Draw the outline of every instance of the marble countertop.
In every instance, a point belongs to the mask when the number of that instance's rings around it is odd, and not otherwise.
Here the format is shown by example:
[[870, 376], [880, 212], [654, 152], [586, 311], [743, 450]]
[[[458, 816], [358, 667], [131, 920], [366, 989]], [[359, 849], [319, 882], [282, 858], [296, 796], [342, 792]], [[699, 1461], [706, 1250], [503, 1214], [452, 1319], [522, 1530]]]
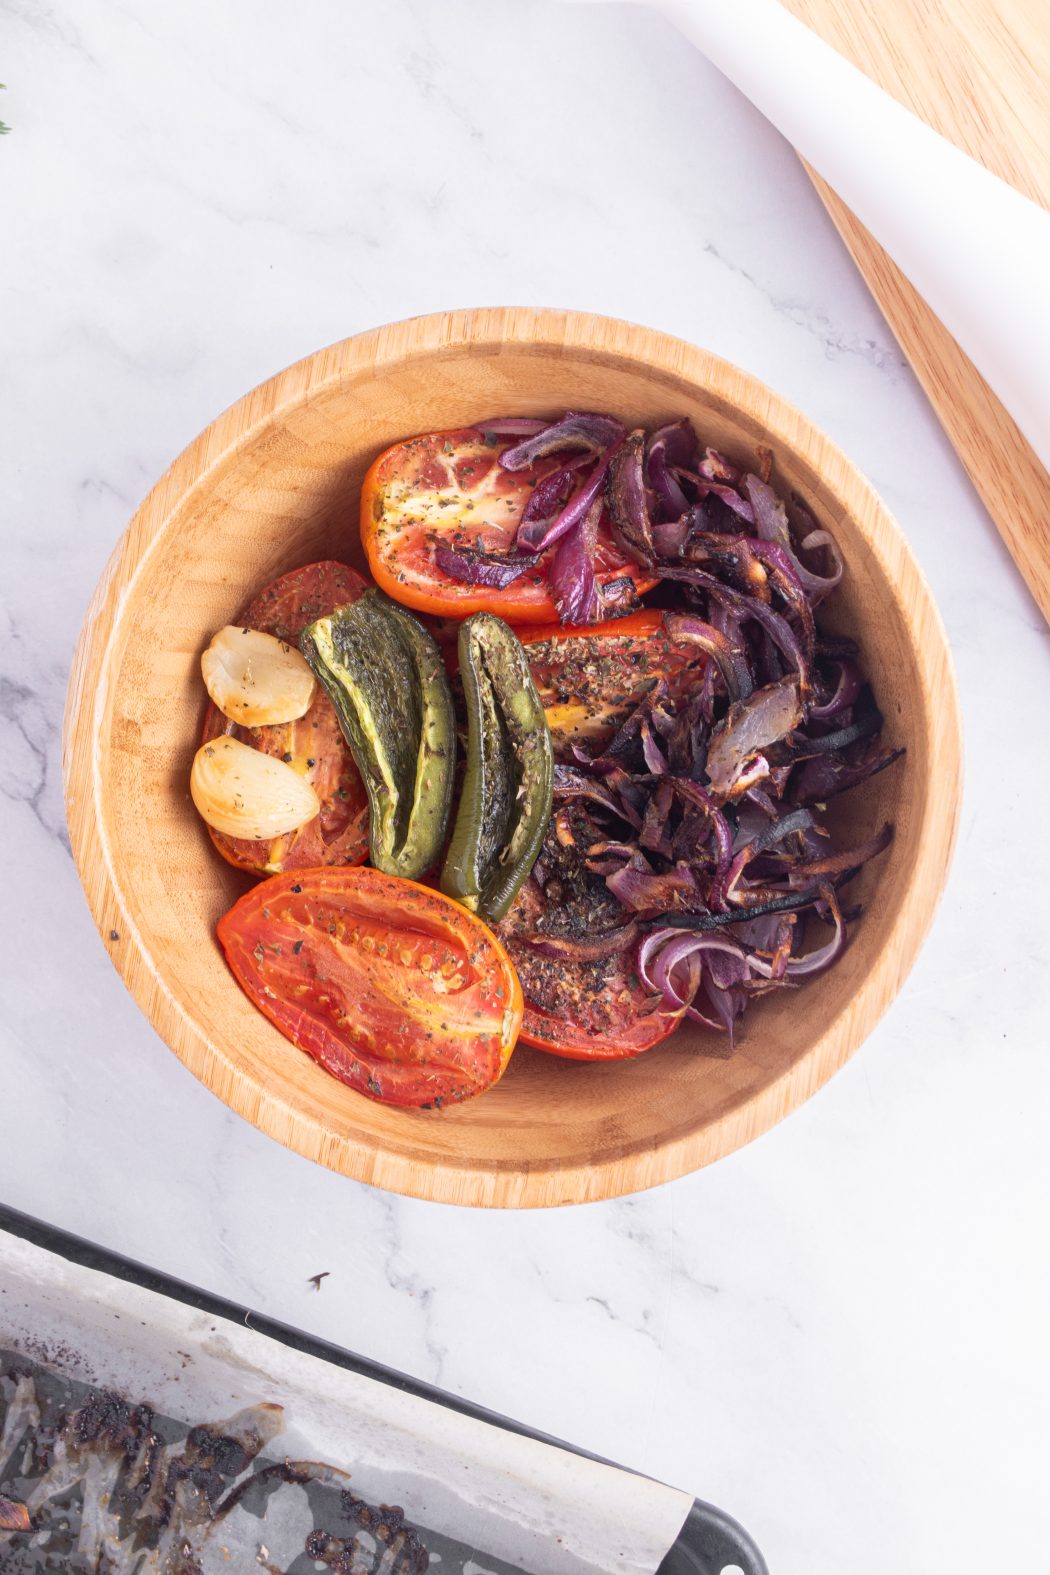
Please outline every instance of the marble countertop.
[[[749, 1526], [777, 1575], [928, 1575], [1026, 1566], [1043, 1527], [1035, 1509], [1045, 1447], [1050, 939], [1044, 800], [1050, 765], [1048, 632], [791, 151], [750, 106], [657, 16], [642, 9], [483, 0], [148, 5], [145, 0], [9, 1], [0, 8], [5, 242], [0, 254], [3, 362], [0, 710], [5, 866], [0, 1194], [10, 1204], [718, 1502]], [[164, 1048], [124, 991], [89, 920], [63, 827], [59, 733], [71, 646], [95, 580], [136, 503], [185, 442], [242, 391], [313, 348], [386, 320], [451, 306], [509, 302], [587, 308], [667, 329], [741, 364], [805, 409], [868, 473], [899, 519], [933, 585], [955, 652], [966, 726], [966, 796], [954, 869], [935, 928], [897, 1003], [845, 1071], [788, 1122], [709, 1170], [639, 1197], [545, 1214], [478, 1213], [402, 1200], [338, 1178], [284, 1151], [225, 1110]]]

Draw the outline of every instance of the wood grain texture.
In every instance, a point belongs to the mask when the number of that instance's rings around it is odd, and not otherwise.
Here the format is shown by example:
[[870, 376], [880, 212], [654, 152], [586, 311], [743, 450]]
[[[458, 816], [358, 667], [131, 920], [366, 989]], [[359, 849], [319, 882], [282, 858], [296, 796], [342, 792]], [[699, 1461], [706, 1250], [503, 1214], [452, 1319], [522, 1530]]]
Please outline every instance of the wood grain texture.
[[[1050, 14], [1043, 0], [886, 0], [878, 6], [855, 0], [779, 0], [789, 10], [893, 96], [994, 173], [1043, 206], [1050, 209]], [[1050, 621], [1050, 475], [968, 357], [861, 222], [813, 169], [805, 167], [1042, 611]]]
[[[360, 335], [310, 357], [270, 380], [223, 414], [177, 459], [134, 516], [97, 588], [79, 643], [68, 696], [64, 765], [71, 841], [94, 918], [131, 993], [180, 1059], [230, 1107], [284, 1144], [338, 1171], [395, 1191], [449, 1202], [506, 1206], [565, 1204], [635, 1191], [683, 1174], [747, 1142], [811, 1096], [860, 1044], [896, 994], [930, 923], [947, 871], [960, 801], [960, 738], [957, 699], [944, 631], [924, 581], [899, 530], [862, 476], [801, 414], [743, 372], [674, 338], [588, 314], [488, 309], [431, 316]], [[886, 717], [887, 741], [907, 745], [906, 762], [840, 801], [839, 830], [858, 839], [886, 817], [896, 822], [895, 844], [853, 887], [867, 910], [843, 959], [818, 985], [759, 1003], [749, 1014], [742, 1046], [730, 1061], [699, 1053], [709, 1041], [684, 1031], [637, 1061], [584, 1066], [520, 1047], [496, 1089], [458, 1108], [430, 1114], [384, 1108], [336, 1083], [257, 1014], [228, 975], [214, 937], [215, 921], [250, 881], [216, 857], [188, 799], [187, 778], [204, 707], [198, 659], [211, 634], [277, 573], [323, 556], [361, 561], [355, 521], [360, 478], [377, 451], [409, 433], [466, 423], [497, 411], [554, 413], [569, 405], [606, 409], [647, 426], [687, 412], [707, 440], [750, 462], [759, 443], [775, 449], [779, 485], [800, 492], [842, 545], [849, 571], [828, 623], [860, 634]]]

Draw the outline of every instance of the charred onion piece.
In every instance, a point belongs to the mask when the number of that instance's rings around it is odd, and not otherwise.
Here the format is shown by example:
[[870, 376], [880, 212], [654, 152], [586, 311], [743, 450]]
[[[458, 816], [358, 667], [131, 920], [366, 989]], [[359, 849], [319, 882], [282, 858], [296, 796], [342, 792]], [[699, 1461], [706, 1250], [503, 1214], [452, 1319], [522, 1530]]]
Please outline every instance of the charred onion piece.
[[686, 641], [699, 647], [717, 663], [730, 701], [744, 701], [752, 692], [753, 684], [750, 670], [743, 649], [711, 625], [694, 615], [667, 613], [664, 618], [665, 626], [672, 639]]
[[652, 526], [644, 472], [645, 432], [636, 428], [618, 447], [611, 460], [608, 473], [607, 490], [614, 539], [624, 552], [644, 567], [651, 567], [654, 560]]
[[785, 506], [768, 483], [756, 475], [750, 474], [744, 478], [744, 484], [754, 517], [757, 535], [765, 541], [777, 543], [783, 548], [790, 550], [791, 546], [790, 528]]
[[541, 552], [569, 534], [584, 521], [597, 504], [599, 519], [601, 512], [600, 504], [607, 474], [615, 449], [610, 447], [599, 460], [592, 471], [553, 518], [530, 518], [527, 504], [515, 539], [518, 549]]
[[851, 657], [845, 656], [837, 659], [838, 675], [835, 685], [828, 699], [817, 705], [810, 705], [809, 718], [816, 720], [825, 720], [835, 716], [852, 706], [858, 697], [864, 685], [863, 675], [857, 663]]
[[837, 755], [822, 755], [805, 762], [793, 778], [790, 796], [793, 803], [800, 806], [818, 805], [861, 784], [891, 765], [904, 754], [903, 748], [883, 749], [875, 747], [859, 761], [850, 763]]
[[[738, 910], [716, 913], [677, 913], [669, 911], [642, 919], [642, 923], [647, 929], [651, 926], [674, 926], [702, 931], [717, 930], [740, 921], [745, 916]], [[767, 901], [750, 908], [746, 915], [749, 921], [766, 915], [792, 912], [810, 907], [821, 900], [819, 893], [802, 892]]]
[[524, 943], [529, 949], [547, 957], [575, 962], [588, 962], [608, 957], [630, 946], [637, 937], [638, 929], [637, 923], [632, 920], [627, 923], [611, 930], [591, 934], [585, 937], [565, 937], [542, 933], [536, 933], [524, 939]]
[[675, 474], [675, 470], [695, 470], [699, 461], [699, 446], [695, 431], [687, 417], [682, 421], [662, 427], [653, 433], [649, 440], [646, 456], [649, 482], [665, 521], [676, 521], [686, 512], [689, 502]]
[[485, 434], [497, 437], [529, 437], [545, 430], [551, 423], [544, 418], [510, 417], [498, 417], [475, 423], [476, 428]]
[[774, 643], [798, 671], [801, 686], [808, 694], [809, 678], [809, 665], [798, 639], [787, 620], [772, 608], [756, 598], [747, 596], [726, 585], [715, 576], [697, 567], [689, 565], [658, 565], [657, 571], [662, 579], [685, 583], [706, 592], [740, 619], [754, 619], [761, 624]]
[[602, 506], [600, 497], [595, 495], [587, 512], [571, 532], [562, 537], [551, 561], [549, 571], [550, 591], [562, 623], [582, 625], [597, 621], [598, 611], [594, 558]]
[[585, 453], [573, 457], [561, 467], [552, 471], [540, 479], [534, 487], [522, 513], [517, 538], [521, 545], [531, 551], [538, 550], [535, 546], [527, 547], [528, 542], [537, 543], [542, 541], [550, 525], [565, 506], [575, 470], [590, 460], [591, 456]]
[[511, 471], [524, 470], [541, 458], [566, 450], [581, 449], [599, 453], [621, 438], [625, 430], [621, 422], [607, 415], [585, 412], [567, 412], [560, 420], [546, 425], [516, 445], [504, 451], [498, 460], [501, 468]]
[[759, 752], [778, 742], [799, 725], [802, 713], [798, 682], [793, 678], [786, 678], [754, 692], [747, 700], [734, 702], [724, 718], [713, 730], [707, 756], [707, 772], [712, 793], [718, 798], [727, 799], [739, 796], [750, 783], [748, 769]]
[[434, 562], [443, 572], [459, 582], [502, 589], [536, 566], [536, 553], [516, 552], [501, 554], [490, 554], [478, 549], [454, 548], [440, 542], [434, 549]]

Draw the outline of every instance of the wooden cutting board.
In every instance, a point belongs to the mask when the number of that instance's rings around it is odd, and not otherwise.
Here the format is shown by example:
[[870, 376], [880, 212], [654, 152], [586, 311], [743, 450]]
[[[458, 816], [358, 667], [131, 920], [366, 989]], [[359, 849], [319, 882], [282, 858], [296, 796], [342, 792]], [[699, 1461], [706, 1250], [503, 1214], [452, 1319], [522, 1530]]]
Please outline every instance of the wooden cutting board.
[[[894, 97], [984, 165], [1033, 200], [1050, 210], [1050, 8], [1045, 0], [783, 0], [779, 2]], [[1050, 477], [1023, 436], [960, 347], [845, 203], [808, 165], [809, 175], [910, 362], [942, 424], [1046, 618], [1050, 621]]]

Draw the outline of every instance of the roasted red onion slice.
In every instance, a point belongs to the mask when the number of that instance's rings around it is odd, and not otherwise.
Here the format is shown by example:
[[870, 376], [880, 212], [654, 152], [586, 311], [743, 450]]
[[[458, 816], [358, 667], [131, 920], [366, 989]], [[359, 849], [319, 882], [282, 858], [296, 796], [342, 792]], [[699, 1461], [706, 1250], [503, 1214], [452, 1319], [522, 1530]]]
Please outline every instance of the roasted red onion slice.
[[752, 693], [753, 685], [750, 671], [741, 645], [731, 640], [712, 625], [694, 615], [666, 613], [663, 622], [672, 639], [686, 641], [696, 645], [707, 653], [716, 663], [731, 701], [742, 701]]
[[734, 942], [719, 936], [700, 936], [669, 928], [652, 931], [642, 939], [638, 949], [636, 963], [640, 980], [647, 988], [661, 993], [668, 1008], [676, 1010], [688, 1005], [699, 983], [698, 970], [693, 970], [693, 978], [689, 980], [689, 970], [682, 970], [682, 965], [693, 959], [700, 960], [705, 952], [722, 951], [743, 960], [744, 954]]
[[688, 509], [689, 501], [674, 473], [674, 469], [695, 470], [699, 461], [699, 445], [691, 422], [687, 419], [662, 427], [652, 434], [647, 445], [646, 462], [649, 482], [664, 520], [678, 520]]
[[595, 552], [602, 505], [600, 497], [595, 497], [588, 511], [575, 529], [562, 538], [551, 561], [548, 576], [551, 594], [562, 623], [585, 624], [596, 620], [598, 604], [595, 574]]
[[753, 549], [763, 549], [768, 545], [746, 535], [696, 529], [691, 532], [687, 545], [686, 557], [689, 562], [706, 561], [721, 579], [743, 592], [768, 604], [772, 600], [769, 582], [770, 576]]
[[714, 861], [716, 873], [721, 874], [728, 868], [732, 857], [732, 837], [727, 821], [721, 811], [714, 803], [710, 795], [701, 785], [683, 777], [677, 776], [669, 779], [672, 788], [679, 797], [696, 809], [700, 811], [710, 831], [715, 851]]
[[633, 845], [621, 842], [605, 840], [594, 843], [587, 848], [585, 862], [587, 868], [591, 873], [602, 876], [613, 874], [632, 858], [637, 849]]
[[744, 485], [753, 511], [756, 533], [763, 540], [776, 543], [789, 551], [791, 547], [790, 528], [786, 508], [772, 488], [758, 476], [749, 473], [744, 479]]
[[511, 417], [500, 417], [476, 422], [475, 427], [486, 435], [526, 437], [534, 435], [545, 430], [550, 426], [550, 422], [543, 418]]
[[812, 906], [820, 900], [819, 894], [810, 891], [792, 893], [785, 896], [757, 903], [743, 914], [739, 909], [712, 913], [677, 913], [666, 911], [647, 917], [643, 922], [647, 928], [650, 924], [661, 925], [671, 925], [701, 931], [719, 930], [746, 918], [748, 922], [767, 915], [795, 912]]
[[752, 619], [761, 623], [773, 642], [797, 670], [802, 688], [808, 693], [809, 677], [809, 665], [798, 639], [786, 619], [760, 600], [745, 595], [724, 584], [712, 574], [691, 565], [659, 565], [656, 571], [662, 579], [685, 583], [708, 593], [710, 597], [723, 603], [741, 620]]
[[862, 845], [801, 863], [790, 870], [788, 880], [790, 886], [800, 888], [826, 881], [827, 877], [856, 870], [886, 850], [892, 841], [893, 829], [891, 824], [887, 823], [875, 835]]
[[[827, 943], [802, 957], [789, 957], [784, 972], [786, 978], [795, 979], [811, 976], [826, 969], [840, 956], [846, 945], [846, 931], [840, 907], [832, 887], [823, 887], [821, 895], [832, 916], [834, 933]], [[752, 954], [749, 958], [749, 965], [754, 972], [768, 979], [773, 976], [773, 964]]]
[[716, 799], [736, 796], [751, 784], [747, 769], [755, 756], [783, 738], [799, 724], [802, 714], [798, 683], [794, 678], [787, 678], [754, 692], [747, 700], [732, 703], [725, 717], [713, 730], [708, 751], [706, 767], [711, 790]]
[[744, 476], [743, 470], [714, 448], [708, 447], [698, 469], [703, 478], [726, 483], [734, 487], [740, 487]]
[[524, 470], [541, 458], [564, 450], [582, 449], [597, 453], [602, 452], [624, 435], [624, 425], [612, 416], [587, 412], [567, 412], [560, 420], [546, 425], [520, 443], [504, 451], [498, 460], [501, 468], [511, 471]]
[[702, 895], [695, 875], [688, 866], [681, 865], [662, 874], [655, 872], [642, 854], [638, 853], [621, 869], [606, 877], [606, 886], [628, 910], [638, 913], [654, 913], [676, 908], [687, 910], [702, 905]]
[[626, 554], [644, 567], [651, 567], [654, 557], [652, 525], [644, 473], [645, 434], [641, 428], [629, 434], [612, 455], [608, 473], [607, 492], [614, 539]]
[[501, 589], [515, 581], [530, 569], [536, 567], [537, 559], [534, 553], [488, 554], [478, 549], [454, 548], [441, 543], [434, 548], [434, 562], [441, 571], [458, 582]]
[[574, 963], [599, 960], [611, 956], [633, 944], [637, 936], [638, 928], [636, 921], [631, 920], [625, 924], [604, 932], [592, 933], [583, 937], [568, 937], [556, 936], [542, 932], [536, 932], [524, 937], [524, 944], [541, 955]]
[[552, 519], [525, 519], [524, 514], [516, 536], [516, 547], [541, 552], [565, 536], [584, 520], [596, 502], [600, 504], [608, 468], [616, 450], [612, 448], [605, 453], [589, 476]]
[[654, 774], [665, 774], [668, 770], [668, 763], [653, 735], [653, 729], [648, 719], [643, 719], [641, 726], [641, 735], [643, 756], [648, 769]]
[[523, 510], [517, 535], [519, 546], [542, 541], [547, 531], [566, 504], [574, 473], [581, 465], [589, 463], [593, 457], [588, 453], [582, 453], [573, 457], [538, 481]]
[[[794, 573], [807, 596], [811, 608], [817, 606], [841, 582], [844, 566], [837, 545], [830, 533], [819, 529], [809, 530], [801, 542], [801, 549], [814, 551], [824, 547], [830, 553], [834, 566], [831, 575], [818, 575], [801, 561], [793, 545], [786, 507], [768, 484], [755, 475], [745, 477], [745, 486], [754, 511], [756, 531], [759, 537], [780, 547], [790, 560]], [[806, 515], [808, 523], [813, 524], [811, 517]]]
[[749, 543], [758, 559], [764, 564], [775, 587], [801, 628], [804, 648], [811, 659], [814, 651], [816, 635], [812, 609], [805, 589], [799, 576], [796, 563], [791, 553], [776, 543], [767, 543], [756, 540]]
[[741, 845], [735, 853], [721, 881], [713, 890], [710, 906], [717, 910], [725, 910], [728, 904], [740, 904], [751, 899], [738, 894], [738, 886], [750, 864], [791, 835], [808, 830], [814, 825], [812, 816], [807, 809], [793, 811], [777, 820], [763, 826], [759, 832]]
[[679, 469], [676, 473], [680, 478], [690, 481], [701, 499], [713, 495], [719, 499], [749, 525], [754, 525], [755, 521], [754, 510], [748, 501], [740, 495], [734, 486], [708, 479], [701, 474]]
[[808, 551], [826, 550], [832, 559], [833, 569], [829, 575], [821, 575], [808, 568], [794, 551], [790, 553], [800, 580], [809, 596], [811, 605], [816, 608], [837, 586], [843, 577], [844, 563], [836, 541], [829, 532], [819, 529], [808, 533], [800, 542], [800, 550]]
[[554, 765], [554, 789], [555, 799], [587, 798], [636, 828], [641, 827], [641, 816], [635, 806], [616, 793], [603, 779], [586, 775], [583, 771], [563, 765]]
[[814, 826], [813, 816], [808, 809], [797, 809], [789, 812], [773, 822], [763, 826], [747, 845], [751, 858], [755, 857], [782, 842], [790, 835], [809, 830]]
[[829, 698], [819, 705], [810, 705], [809, 718], [820, 720], [830, 719], [853, 705], [858, 697], [864, 685], [864, 678], [858, 665], [852, 658], [844, 657], [838, 661], [838, 677]]
[[880, 713], [873, 708], [837, 730], [813, 737], [799, 733], [792, 742], [790, 753], [793, 760], [798, 761], [845, 750], [859, 742], [874, 736], [881, 731], [883, 719]]
[[681, 516], [671, 520], [654, 523], [652, 531], [654, 554], [663, 561], [681, 557], [686, 545], [692, 525], [692, 519], [689, 512], [684, 512]]
[[[749, 978], [749, 959], [739, 946], [727, 939], [715, 936], [699, 936], [666, 928], [646, 937], [639, 946], [636, 963], [640, 980], [648, 987], [662, 992], [664, 1009], [684, 1012], [689, 1019], [714, 1030], [724, 1029], [729, 1033], [731, 1048], [735, 1021], [746, 1005], [746, 996], [737, 987]], [[703, 992], [713, 1017], [700, 1010], [697, 1005]]]
[[861, 784], [891, 765], [904, 754], [904, 749], [881, 749], [877, 747], [868, 752], [861, 761], [851, 763], [836, 755], [822, 755], [804, 762], [793, 776], [789, 794], [791, 800], [795, 805], [806, 806], [818, 805]]

